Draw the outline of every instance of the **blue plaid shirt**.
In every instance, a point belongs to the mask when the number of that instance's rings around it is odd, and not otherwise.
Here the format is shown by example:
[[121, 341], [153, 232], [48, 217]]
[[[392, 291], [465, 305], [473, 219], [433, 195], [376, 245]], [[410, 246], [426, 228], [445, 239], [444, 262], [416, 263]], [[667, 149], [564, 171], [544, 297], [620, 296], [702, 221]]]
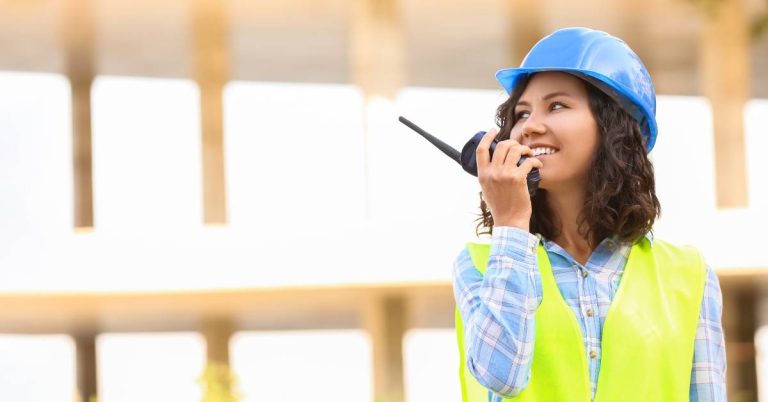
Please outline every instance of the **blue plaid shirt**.
[[[465, 322], [465, 336], [469, 370], [481, 384], [490, 389], [489, 401], [493, 402], [519, 394], [528, 385], [535, 337], [535, 312], [542, 298], [542, 288], [537, 266], [536, 247], [542, 240], [550, 260], [555, 280], [564, 298], [574, 313], [579, 323], [586, 351], [597, 351], [597, 358], [587, 358], [592, 395], [594, 398], [601, 361], [601, 336], [606, 314], [617, 289], [631, 247], [630, 243], [617, 242], [615, 237], [603, 240], [593, 252], [584, 266], [557, 244], [517, 228], [500, 226], [493, 229], [489, 261], [485, 277], [477, 271], [466, 248], [458, 256], [454, 264], [453, 285], [457, 305]], [[726, 366], [724, 342], [721, 320], [722, 298], [718, 279], [711, 267], [707, 266], [707, 277], [695, 342], [690, 391], [690, 402], [726, 402], [725, 374]], [[652, 241], [651, 233], [646, 236]]]

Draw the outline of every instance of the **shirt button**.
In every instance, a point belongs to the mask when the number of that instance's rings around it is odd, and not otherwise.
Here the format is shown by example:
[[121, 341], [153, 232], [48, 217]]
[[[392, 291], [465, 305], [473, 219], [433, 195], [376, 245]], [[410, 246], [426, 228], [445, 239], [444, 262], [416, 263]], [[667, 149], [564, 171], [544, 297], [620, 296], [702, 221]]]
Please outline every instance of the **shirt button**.
[[593, 311], [591, 308], [587, 310], [586, 313], [588, 317], [593, 317]]
[[589, 354], [590, 358], [595, 359], [597, 356], [597, 352], [593, 350], [592, 352], [591, 350]]
[[615, 243], [612, 241], [610, 241], [606, 243], [606, 248], [610, 251], [614, 251], [616, 247]]
[[588, 275], [588, 272], [585, 268], [582, 272], [582, 275], [585, 279]]

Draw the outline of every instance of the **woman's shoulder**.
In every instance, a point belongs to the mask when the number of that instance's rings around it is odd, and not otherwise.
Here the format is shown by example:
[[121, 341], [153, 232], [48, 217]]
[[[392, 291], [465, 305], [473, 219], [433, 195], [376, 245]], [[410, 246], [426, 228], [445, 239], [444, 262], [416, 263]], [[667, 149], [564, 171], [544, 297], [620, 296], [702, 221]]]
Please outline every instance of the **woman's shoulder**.
[[693, 244], [684, 240], [661, 238], [652, 231], [648, 231], [647, 233], [635, 242], [635, 244], [641, 244], [645, 242], [653, 249], [664, 249], [682, 252], [699, 252], [697, 247]]
[[684, 241], [663, 239], [651, 234], [649, 241], [650, 246], [650, 250], [653, 254], [654, 258], [657, 262], [662, 262], [667, 267], [676, 269], [664, 269], [669, 274], [677, 274], [684, 275], [689, 278], [699, 278], [703, 279], [707, 277], [711, 268], [705, 261], [703, 254], [696, 245]]
[[697, 246], [687, 241], [676, 239], [670, 240], [665, 238], [661, 238], [655, 235], [650, 231], [645, 237], [649, 243], [652, 250], [659, 252], [664, 251], [671, 253], [676, 253], [687, 254], [691, 256], [701, 256], [701, 252]]

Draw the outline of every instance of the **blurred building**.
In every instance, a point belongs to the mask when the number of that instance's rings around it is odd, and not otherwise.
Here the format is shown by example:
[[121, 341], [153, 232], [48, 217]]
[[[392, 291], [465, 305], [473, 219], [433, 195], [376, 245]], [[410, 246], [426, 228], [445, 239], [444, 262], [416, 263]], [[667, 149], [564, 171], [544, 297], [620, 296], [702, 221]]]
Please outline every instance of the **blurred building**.
[[[100, 395], [97, 336], [108, 333], [194, 332], [204, 339], [206, 362], [230, 364], [232, 335], [242, 331], [359, 330], [370, 340], [369, 347], [350, 337], [349, 348], [369, 352], [370, 400], [397, 402], [417, 398], [406, 390], [404, 337], [411, 329], [448, 330], [454, 325], [450, 265], [465, 241], [473, 239], [478, 185], [395, 121], [398, 114], [406, 115], [455, 146], [492, 124], [494, 109], [504, 98], [493, 77], [497, 69], [516, 65], [541, 36], [563, 26], [589, 26], [624, 38], [649, 67], [659, 98], [660, 137], [654, 153], [663, 211], [658, 236], [698, 246], [719, 274], [723, 290], [730, 401], [757, 401], [762, 361], [760, 328], [768, 323], [768, 256], [763, 251], [764, 228], [768, 226], [768, 162], [761, 153], [768, 140], [768, 4], [758, 0], [547, 1], [327, 0], [0, 0], [0, 239], [0, 334], [70, 334], [75, 346], [77, 392], [84, 396]], [[300, 386], [285, 393], [308, 393]], [[332, 387], [346, 387], [342, 377]]]

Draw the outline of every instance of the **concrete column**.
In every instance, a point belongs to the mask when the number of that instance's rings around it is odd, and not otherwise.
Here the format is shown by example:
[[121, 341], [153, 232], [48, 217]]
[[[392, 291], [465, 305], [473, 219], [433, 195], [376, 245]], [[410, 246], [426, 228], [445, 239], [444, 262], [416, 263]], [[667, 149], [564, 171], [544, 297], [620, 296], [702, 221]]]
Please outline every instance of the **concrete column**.
[[373, 353], [373, 383], [374, 401], [379, 402], [404, 402], [405, 398], [404, 389], [403, 348], [403, 337], [407, 328], [407, 305], [402, 297], [390, 297], [372, 299], [365, 311], [365, 326], [371, 338]]
[[95, 31], [90, 0], [67, 0], [63, 8], [62, 35], [65, 51], [65, 72], [71, 84], [72, 122], [73, 166], [74, 224], [76, 229], [92, 228], [94, 224], [93, 207], [91, 124], [91, 86], [95, 75], [94, 44]]
[[209, 363], [229, 364], [229, 341], [234, 332], [234, 327], [231, 321], [227, 319], [208, 319], [203, 322], [201, 331], [206, 341], [207, 355], [207, 359]]
[[[397, 0], [357, 0], [350, 3], [350, 61], [351, 81], [358, 86], [363, 93], [366, 105], [374, 98], [394, 99], [398, 92], [405, 84], [406, 79], [405, 52], [402, 21]], [[368, 161], [370, 137], [373, 133], [367, 112], [364, 123], [366, 128], [363, 134], [364, 172], [365, 178], [369, 177]], [[370, 207], [368, 183], [366, 178], [365, 185], [365, 204], [366, 216], [370, 216]]]
[[201, 330], [206, 342], [207, 358], [206, 366], [202, 376], [203, 396], [203, 401], [237, 402], [237, 384], [230, 367], [229, 350], [229, 343], [234, 331], [234, 326], [230, 320], [222, 318], [209, 318], [203, 322]]
[[757, 387], [756, 356], [754, 340], [758, 324], [758, 298], [754, 287], [749, 283], [736, 287], [723, 286], [723, 326], [726, 344], [727, 372], [727, 382], [728, 400], [753, 401], [757, 400]]
[[750, 50], [749, 21], [744, 0], [731, 0], [718, 3], [705, 20], [700, 45], [700, 67], [701, 71], [700, 82], [703, 94], [708, 97], [712, 105], [714, 133], [717, 203], [720, 208], [737, 208], [746, 207], [748, 203], [748, 193], [746, 173], [743, 106], [750, 96]]
[[227, 220], [223, 138], [223, 88], [230, 76], [230, 56], [228, 46], [229, 25], [228, 2], [219, 0], [196, 0], [192, 3], [194, 40], [193, 63], [194, 76], [200, 88], [201, 104], [201, 115], [203, 196], [204, 224], [226, 224]]
[[81, 401], [86, 402], [94, 401], [98, 399], [98, 390], [97, 388], [98, 382], [96, 358], [96, 333], [81, 333], [72, 336], [75, 342], [76, 354], [76, 371], [77, 393]]
[[397, 0], [361, 0], [352, 2], [350, 56], [352, 82], [359, 86], [367, 98], [378, 96], [392, 99], [396, 96], [397, 92], [405, 83], [405, 54], [402, 23]]

